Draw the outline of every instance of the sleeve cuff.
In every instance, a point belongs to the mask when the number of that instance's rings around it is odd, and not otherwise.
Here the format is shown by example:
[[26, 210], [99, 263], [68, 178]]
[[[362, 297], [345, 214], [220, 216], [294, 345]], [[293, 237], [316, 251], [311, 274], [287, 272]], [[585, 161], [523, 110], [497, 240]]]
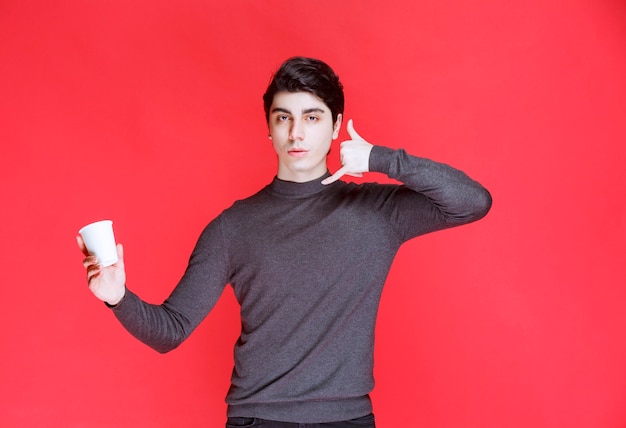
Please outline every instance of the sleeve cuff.
[[105, 301], [104, 303], [106, 306], [107, 307], [113, 309], [119, 307], [124, 301], [125, 300], [128, 293], [128, 291], [126, 288], [123, 296], [120, 300], [120, 301], [113, 305]]
[[395, 150], [387, 147], [375, 145], [372, 149], [370, 153], [369, 162], [369, 172], [378, 172], [387, 174], [389, 170], [389, 166]]

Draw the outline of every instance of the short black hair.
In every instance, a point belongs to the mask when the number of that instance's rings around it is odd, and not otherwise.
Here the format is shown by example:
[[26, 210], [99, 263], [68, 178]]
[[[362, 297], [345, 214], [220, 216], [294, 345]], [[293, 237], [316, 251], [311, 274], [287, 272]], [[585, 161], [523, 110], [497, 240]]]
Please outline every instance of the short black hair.
[[282, 64], [273, 76], [263, 96], [266, 121], [269, 122], [269, 113], [275, 94], [281, 91], [292, 92], [308, 92], [319, 98], [328, 106], [331, 111], [333, 122], [336, 122], [338, 115], [344, 112], [344, 96], [342, 84], [332, 68], [322, 61], [317, 59], [298, 56], [290, 58]]

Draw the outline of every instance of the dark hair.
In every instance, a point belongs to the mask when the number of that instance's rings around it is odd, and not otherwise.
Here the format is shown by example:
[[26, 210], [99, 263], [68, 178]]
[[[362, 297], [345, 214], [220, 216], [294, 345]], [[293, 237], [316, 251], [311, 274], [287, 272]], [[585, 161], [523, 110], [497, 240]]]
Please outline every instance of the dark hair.
[[269, 122], [269, 111], [276, 93], [281, 91], [294, 92], [308, 92], [318, 97], [330, 108], [334, 123], [339, 114], [343, 114], [344, 106], [344, 98], [343, 87], [334, 71], [325, 63], [317, 59], [302, 57], [292, 57], [283, 63], [273, 76], [263, 97], [266, 120]]

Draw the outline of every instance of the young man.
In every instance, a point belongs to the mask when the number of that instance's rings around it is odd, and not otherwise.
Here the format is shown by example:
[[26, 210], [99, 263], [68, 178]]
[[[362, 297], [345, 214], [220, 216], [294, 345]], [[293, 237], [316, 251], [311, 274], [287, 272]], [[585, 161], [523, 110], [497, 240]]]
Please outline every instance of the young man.
[[[274, 76], [264, 96], [265, 115], [278, 163], [277, 175], [271, 183], [247, 199], [238, 201], [208, 224], [198, 240], [183, 278], [161, 306], [145, 303], [125, 286], [123, 248], [118, 245], [119, 263], [103, 269], [94, 257], [88, 256], [84, 262], [91, 291], [110, 306], [115, 315], [131, 334], [160, 352], [169, 352], [185, 340], [216, 303], [226, 284], [231, 284], [241, 308], [242, 331], [235, 347], [235, 365], [228, 395], [228, 426], [299, 427], [375, 427], [369, 394], [373, 387], [373, 357], [375, 321], [381, 292], [393, 259], [402, 243], [422, 234], [479, 220], [490, 210], [491, 196], [482, 186], [457, 169], [400, 151], [370, 144], [357, 134], [351, 122], [346, 126], [351, 139], [340, 144], [341, 168], [331, 176], [325, 163], [332, 141], [338, 137], [343, 118], [343, 87], [331, 68], [316, 59], [297, 57], [286, 61]], [[358, 185], [337, 180], [344, 175], [358, 176], [373, 170], [400, 181], [402, 185], [366, 183]], [[79, 247], [87, 252], [79, 237]]]

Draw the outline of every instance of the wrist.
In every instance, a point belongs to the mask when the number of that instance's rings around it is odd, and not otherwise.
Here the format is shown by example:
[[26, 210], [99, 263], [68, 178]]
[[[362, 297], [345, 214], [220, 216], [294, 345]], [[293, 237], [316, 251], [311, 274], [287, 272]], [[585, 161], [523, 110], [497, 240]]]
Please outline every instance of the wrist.
[[370, 173], [371, 172], [387, 173], [389, 169], [389, 164], [394, 154], [395, 150], [384, 146], [378, 146], [374, 145], [371, 149], [369, 155], [369, 160], [368, 165]]
[[107, 306], [111, 308], [118, 306], [121, 303], [124, 298], [126, 294], [126, 289], [127, 288], [123, 287], [121, 294], [119, 297], [108, 299], [104, 301], [106, 305]]

